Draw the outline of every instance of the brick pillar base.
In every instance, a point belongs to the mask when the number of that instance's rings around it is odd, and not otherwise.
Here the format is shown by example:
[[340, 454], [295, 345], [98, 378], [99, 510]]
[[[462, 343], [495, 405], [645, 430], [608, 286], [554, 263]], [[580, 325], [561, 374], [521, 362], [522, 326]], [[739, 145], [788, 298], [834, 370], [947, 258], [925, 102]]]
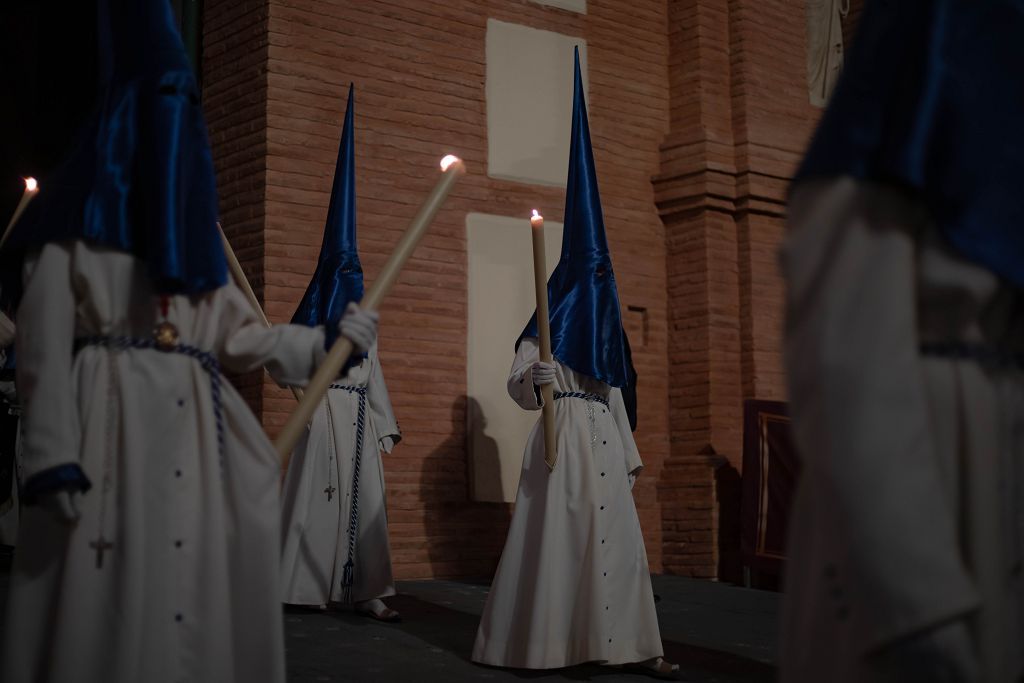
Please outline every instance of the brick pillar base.
[[715, 578], [717, 574], [717, 549], [714, 541], [716, 536], [714, 475], [717, 458], [702, 456], [671, 458], [664, 466], [658, 488], [658, 496], [662, 506], [662, 560], [666, 572], [698, 578]]

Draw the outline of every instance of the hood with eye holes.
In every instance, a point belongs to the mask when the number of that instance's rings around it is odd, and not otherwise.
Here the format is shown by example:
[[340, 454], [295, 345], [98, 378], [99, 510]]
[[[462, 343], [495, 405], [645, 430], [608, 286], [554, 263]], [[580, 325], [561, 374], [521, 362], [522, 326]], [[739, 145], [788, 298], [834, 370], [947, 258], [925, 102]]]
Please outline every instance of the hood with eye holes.
[[337, 335], [337, 326], [349, 302], [362, 300], [364, 287], [362, 268], [359, 260], [357, 243], [354, 150], [354, 87], [350, 85], [346, 112], [320, 254], [315, 271], [304, 295], [292, 319], [293, 323], [311, 326], [324, 325], [327, 348], [332, 345]]
[[[218, 206], [213, 163], [198, 89], [167, 1], [101, 0], [97, 4], [98, 85], [94, 112], [58, 168], [40, 180], [40, 191], [3, 247], [4, 273], [10, 273], [26, 252], [52, 241], [82, 239], [133, 254], [145, 263], [157, 293], [196, 295], [224, 285], [227, 279], [226, 261], [216, 227]], [[4, 297], [15, 298], [21, 284], [4, 280]]]
[[[549, 312], [553, 355], [562, 365], [621, 389], [632, 428], [636, 427], [636, 374], [632, 363], [630, 347], [623, 328], [618, 293], [604, 226], [577, 49], [575, 57], [575, 80], [570, 153], [562, 247], [559, 262], [548, 281]], [[523, 338], [538, 336], [535, 312], [516, 342], [517, 349]]]

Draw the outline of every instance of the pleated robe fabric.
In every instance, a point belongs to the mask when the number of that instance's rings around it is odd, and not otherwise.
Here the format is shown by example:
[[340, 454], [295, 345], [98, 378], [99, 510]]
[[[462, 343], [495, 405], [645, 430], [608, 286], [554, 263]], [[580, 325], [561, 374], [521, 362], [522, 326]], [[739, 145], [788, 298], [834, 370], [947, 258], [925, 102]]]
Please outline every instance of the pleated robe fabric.
[[[228, 381], [221, 383], [221, 405], [224, 443], [221, 455], [210, 377], [193, 357], [149, 349], [116, 350], [91, 345], [74, 354], [73, 339], [87, 335], [151, 336], [159, 309], [143, 264], [130, 255], [75, 242], [47, 244], [27, 268], [26, 287], [18, 318], [18, 384], [24, 407], [23, 473], [26, 478], [54, 466], [78, 462], [93, 485], [79, 500], [81, 518], [72, 526], [61, 525], [42, 507], [24, 507], [13, 568], [6, 624], [2, 667], [4, 683], [70, 682], [281, 682], [285, 677], [279, 570], [279, 460], [256, 418]], [[229, 285], [197, 298], [169, 297], [167, 319], [180, 331], [180, 342], [214, 353], [226, 372], [249, 372], [265, 366], [279, 382], [302, 386], [323, 356], [323, 330], [289, 325], [264, 328], [237, 287]], [[96, 541], [110, 541], [99, 566]]]
[[[545, 462], [542, 423], [535, 425], [526, 446], [520, 482], [508, 536], [478, 630], [471, 659], [484, 664], [516, 668], [551, 669], [592, 661], [614, 664], [643, 661], [663, 654], [646, 553], [629, 481], [642, 467], [619, 390], [557, 363], [555, 392], [585, 392], [608, 398], [609, 406], [573, 397], [555, 400], [558, 460], [551, 472]], [[539, 359], [536, 338], [525, 338], [520, 345], [507, 383], [510, 396], [525, 410], [540, 410], [541, 404], [531, 379], [531, 365]]]
[[[285, 539], [282, 556], [283, 600], [290, 604], [320, 606], [343, 600], [342, 580], [344, 567], [349, 558], [350, 517], [353, 501], [353, 484], [359, 404], [359, 394], [333, 385], [313, 416], [308, 432], [298, 444], [290, 462], [285, 484], [282, 526]], [[366, 389], [364, 427], [358, 491], [358, 521], [354, 559], [354, 579], [351, 598], [356, 602], [395, 595], [388, 536], [382, 454], [390, 450], [402, 438], [391, 405], [376, 348], [358, 365], [351, 368], [337, 384]]]
[[807, 183], [794, 193], [782, 261], [787, 284], [786, 357], [794, 434], [803, 463], [790, 522], [781, 643], [782, 681], [885, 682], [898, 680], [886, 651], [901, 639], [952, 620], [965, 617], [982, 664], [984, 681], [1018, 681], [1024, 673], [1024, 375], [1021, 368], [986, 365], [973, 358], [952, 358], [921, 354], [920, 344], [955, 342], [1024, 353], [1024, 295], [951, 250], [935, 233], [922, 206], [894, 188], [847, 179]]
[[[0, 492], [0, 545], [12, 546], [16, 543], [19, 513], [17, 478], [18, 463], [20, 459], [20, 421], [17, 416], [20, 412], [14, 381], [0, 381], [0, 420], [7, 420], [7, 428], [16, 430], [13, 441], [7, 436], [8, 442], [1, 447], [11, 448], [11, 452], [0, 454], [0, 468], [7, 470], [0, 473], [0, 481], [9, 484], [9, 490]], [[6, 357], [6, 352], [0, 349], [0, 364]], [[13, 337], [7, 343], [13, 343]]]

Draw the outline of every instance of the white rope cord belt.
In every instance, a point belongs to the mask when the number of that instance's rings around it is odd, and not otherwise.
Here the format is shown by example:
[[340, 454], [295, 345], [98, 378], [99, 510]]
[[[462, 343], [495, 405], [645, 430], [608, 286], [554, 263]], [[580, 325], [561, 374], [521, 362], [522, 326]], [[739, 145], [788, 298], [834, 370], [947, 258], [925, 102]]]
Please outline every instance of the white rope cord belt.
[[170, 346], [160, 344], [156, 339], [142, 337], [94, 335], [76, 338], [74, 342], [74, 349], [76, 353], [87, 346], [97, 346], [119, 351], [130, 349], [149, 349], [164, 353], [176, 353], [195, 359], [210, 378], [211, 397], [213, 402], [220, 464], [224, 465], [224, 432], [221, 393], [221, 378], [220, 365], [216, 357], [211, 353], [187, 344], [177, 344]]
[[352, 602], [354, 581], [354, 565], [357, 548], [358, 523], [359, 519], [359, 484], [365, 425], [365, 415], [367, 388], [363, 386], [354, 386], [339, 384], [331, 384], [329, 388], [342, 390], [357, 394], [359, 398], [358, 407], [355, 452], [353, 461], [351, 502], [349, 519], [348, 540], [348, 557], [344, 566], [341, 584], [344, 602]]
[[584, 392], [555, 392], [553, 397], [557, 400], [565, 398], [575, 398], [599, 403], [609, 408], [609, 403], [608, 399], [597, 394]]

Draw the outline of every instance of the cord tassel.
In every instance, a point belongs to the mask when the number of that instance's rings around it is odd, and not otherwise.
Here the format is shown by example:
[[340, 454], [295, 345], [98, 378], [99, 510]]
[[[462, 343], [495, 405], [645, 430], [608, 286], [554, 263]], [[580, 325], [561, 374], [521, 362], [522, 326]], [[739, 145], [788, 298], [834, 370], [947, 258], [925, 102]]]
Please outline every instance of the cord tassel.
[[343, 567], [342, 586], [342, 599], [344, 603], [351, 603], [354, 580], [354, 566], [353, 562], [350, 558]]

